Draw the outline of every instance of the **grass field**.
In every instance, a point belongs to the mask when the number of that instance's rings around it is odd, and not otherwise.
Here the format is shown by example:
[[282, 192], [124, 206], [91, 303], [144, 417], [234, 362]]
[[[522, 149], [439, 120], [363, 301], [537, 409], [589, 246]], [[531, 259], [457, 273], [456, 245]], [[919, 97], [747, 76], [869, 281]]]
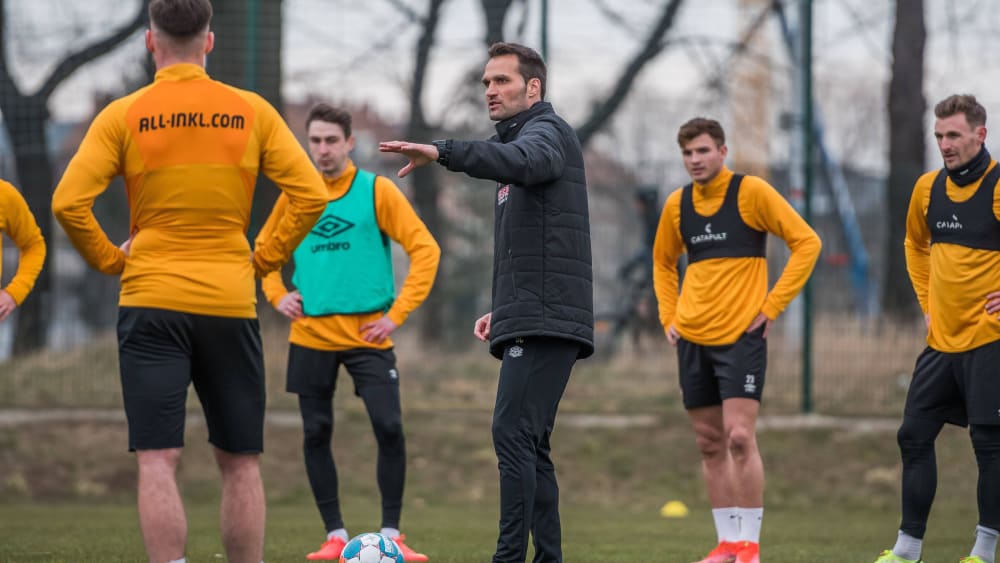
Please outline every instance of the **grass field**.
[[[0, 506], [4, 539], [0, 543], [0, 561], [23, 563], [129, 563], [145, 561], [133, 506], [116, 503], [60, 505], [7, 504]], [[635, 563], [639, 562], [686, 563], [703, 556], [714, 540], [709, 515], [700, 513], [678, 520], [663, 520], [655, 515], [654, 501], [612, 508], [565, 502], [563, 508], [565, 561], [572, 563]], [[768, 509], [765, 520], [763, 560], [772, 563], [870, 563], [894, 534], [895, 511], [883, 510], [864, 512], [825, 507], [814, 509]], [[484, 504], [440, 505], [432, 503], [411, 512], [407, 529], [411, 546], [426, 552], [435, 563], [488, 563], [495, 543], [495, 509]], [[304, 554], [318, 547], [317, 518], [309, 502], [277, 502], [269, 506], [266, 554], [267, 562], [304, 562]], [[971, 545], [969, 529], [974, 515], [955, 510], [939, 510], [933, 515], [924, 561], [956, 562]], [[189, 506], [189, 563], [223, 561], [214, 505], [203, 501]], [[359, 530], [378, 527], [378, 515], [369, 507], [354, 502], [344, 507]]]
[[[577, 563], [656, 561], [666, 563], [691, 561], [712, 546], [714, 535], [699, 472], [698, 456], [678, 406], [668, 404], [659, 416], [630, 419], [639, 425], [601, 424], [600, 420], [567, 414], [560, 420], [553, 440], [562, 493], [566, 561]], [[139, 562], [144, 560], [133, 501], [135, 481], [132, 456], [125, 452], [125, 423], [116, 419], [0, 425], [0, 562]], [[867, 562], [894, 540], [898, 519], [899, 462], [893, 432], [828, 429], [762, 430], [761, 443], [769, 477], [763, 538], [765, 561], [818, 563]], [[405, 418], [408, 438], [409, 468], [403, 524], [413, 546], [431, 555], [434, 562], [476, 563], [489, 561], [495, 543], [497, 490], [495, 462], [489, 443], [489, 411], [426, 411], [408, 406]], [[271, 412], [262, 464], [269, 505], [267, 551], [268, 562], [302, 561], [321, 541], [323, 530], [311, 500], [299, 453], [300, 431], [291, 412]], [[927, 538], [926, 561], [956, 561], [970, 549], [975, 520], [975, 466], [966, 434], [951, 427], [939, 439], [940, 487]], [[358, 533], [378, 527], [378, 497], [373, 475], [374, 446], [366, 417], [352, 396], [339, 397], [335, 447], [349, 532]], [[190, 519], [189, 562], [223, 561], [216, 522], [217, 480], [200, 419], [192, 414], [180, 479]], [[658, 508], [673, 498], [689, 505], [692, 514], [682, 519], [663, 519]]]
[[[561, 407], [552, 445], [561, 486], [565, 560], [571, 563], [655, 562], [686, 563], [704, 554], [715, 540], [697, 452], [679, 401], [673, 353], [660, 344], [638, 352], [632, 350], [608, 363], [582, 362], [575, 370]], [[53, 419], [28, 423], [0, 422], [0, 562], [87, 563], [144, 562], [135, 506], [135, 459], [127, 451], [113, 340], [110, 336], [73, 352], [21, 358], [0, 366], [0, 405], [55, 415]], [[890, 423], [866, 427], [849, 417], [832, 426], [773, 425], [759, 434], [768, 478], [763, 538], [766, 563], [867, 563], [894, 541], [898, 524], [900, 466], [894, 428], [904, 393], [899, 381], [922, 345], [918, 335], [834, 321], [817, 325], [817, 407], [826, 414], [882, 414]], [[398, 343], [408, 456], [408, 473], [402, 526], [412, 546], [429, 554], [435, 563], [481, 563], [489, 560], [496, 540], [497, 469], [490, 441], [490, 420], [498, 367], [478, 345], [458, 354], [439, 355], [404, 340]], [[268, 501], [267, 562], [300, 561], [323, 540], [323, 530], [311, 498], [300, 454], [301, 430], [293, 399], [282, 391], [286, 345], [283, 331], [272, 327], [264, 332], [270, 410], [262, 465]], [[975, 461], [965, 432], [947, 427], [938, 442], [939, 489], [926, 540], [925, 561], [957, 562], [970, 549], [975, 522]], [[374, 476], [375, 448], [370, 426], [348, 378], [342, 376], [337, 399], [335, 446], [347, 527], [354, 534], [378, 527], [378, 495]], [[179, 479], [189, 515], [189, 563], [224, 561], [217, 528], [218, 479], [194, 398]], [[772, 342], [763, 416], [795, 413], [799, 386], [795, 354], [784, 351], [779, 331]], [[682, 500], [692, 511], [685, 519], [663, 519], [658, 510], [668, 500]], [[57, 409], [82, 406], [106, 409], [72, 416]]]

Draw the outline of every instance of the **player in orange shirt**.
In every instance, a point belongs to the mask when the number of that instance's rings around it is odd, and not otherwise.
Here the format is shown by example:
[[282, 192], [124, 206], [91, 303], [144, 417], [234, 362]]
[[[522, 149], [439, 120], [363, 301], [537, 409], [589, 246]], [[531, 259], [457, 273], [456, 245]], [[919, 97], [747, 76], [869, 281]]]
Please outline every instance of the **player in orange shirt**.
[[[187, 388], [193, 383], [203, 408], [211, 444], [222, 475], [221, 534], [230, 563], [260, 563], [263, 553], [265, 502], [258, 457], [262, 450], [265, 395], [262, 351], [256, 314], [254, 277], [279, 268], [316, 221], [326, 202], [321, 178], [277, 111], [259, 96], [210, 79], [204, 68], [206, 56], [215, 45], [209, 28], [212, 10], [209, 0], [152, 0], [149, 6], [150, 28], [144, 37], [158, 72], [153, 83], [109, 104], [97, 115], [53, 195], [52, 210], [80, 254], [97, 270], [122, 277], [118, 328], [120, 371], [129, 430], [129, 449], [137, 453], [139, 521], [150, 563], [183, 562], [187, 532], [183, 506], [175, 479], [183, 442]], [[288, 210], [270, 238], [259, 241], [252, 253], [246, 236], [257, 173], [264, 172], [289, 198]], [[124, 176], [130, 209], [131, 237], [120, 248], [109, 240], [92, 214], [94, 200], [117, 174]]]
[[927, 346], [916, 361], [897, 438], [902, 460], [902, 518], [893, 549], [883, 551], [875, 563], [911, 563], [920, 560], [923, 540], [937, 484], [935, 440], [945, 423], [968, 427], [979, 470], [978, 493], [979, 522], [975, 530], [976, 539], [969, 556], [960, 560], [969, 563], [994, 563], [1000, 520], [1000, 307], [1000, 167], [986, 148], [986, 110], [972, 95], [952, 95], [935, 106], [935, 135], [944, 167], [921, 175], [915, 183], [906, 220], [905, 253], [908, 273], [927, 324]]
[[[25, 200], [13, 185], [0, 179], [0, 233], [6, 234], [19, 249], [19, 261], [17, 271], [6, 287], [0, 289], [0, 322], [4, 321], [24, 300], [32, 288], [42, 268], [46, 254], [46, 244]], [[0, 260], [0, 270], [2, 270], [2, 260]]]
[[[407, 200], [390, 179], [356, 167], [348, 155], [354, 147], [350, 113], [321, 102], [310, 110], [306, 122], [310, 155], [325, 179], [329, 204], [313, 230], [295, 251], [294, 291], [287, 289], [278, 270], [263, 278], [264, 293], [277, 310], [292, 320], [286, 390], [298, 394], [304, 430], [304, 461], [314, 497], [328, 534], [320, 549], [306, 556], [310, 560], [337, 560], [349, 538], [340, 511], [337, 474], [330, 446], [333, 433], [333, 400], [339, 368], [343, 365], [353, 380], [356, 394], [364, 401], [378, 445], [377, 480], [382, 496], [382, 533], [396, 540], [406, 561], [425, 562], [428, 558], [407, 546], [399, 531], [406, 463], [400, 401], [399, 376], [390, 336], [425, 299], [432, 287], [440, 257], [439, 246]], [[410, 266], [399, 294], [395, 295], [390, 240], [398, 241], [409, 256]], [[287, 211], [287, 198], [281, 196], [259, 236], [263, 239], [269, 237]]]
[[[761, 178], [735, 174], [723, 164], [727, 153], [724, 130], [717, 121], [696, 117], [681, 126], [677, 139], [692, 183], [670, 194], [663, 210], [653, 250], [654, 280], [661, 320], [669, 343], [677, 347], [683, 402], [695, 432], [720, 544], [700, 563], [760, 563], [759, 540], [763, 509], [764, 469], [754, 434], [766, 369], [766, 337], [772, 321], [783, 311], [807, 281], [821, 249], [820, 238], [777, 191]], [[768, 292], [767, 261], [765, 257], [767, 232], [782, 238], [792, 252], [780, 278]], [[677, 259], [686, 251], [689, 259], [681, 292], [678, 297]]]

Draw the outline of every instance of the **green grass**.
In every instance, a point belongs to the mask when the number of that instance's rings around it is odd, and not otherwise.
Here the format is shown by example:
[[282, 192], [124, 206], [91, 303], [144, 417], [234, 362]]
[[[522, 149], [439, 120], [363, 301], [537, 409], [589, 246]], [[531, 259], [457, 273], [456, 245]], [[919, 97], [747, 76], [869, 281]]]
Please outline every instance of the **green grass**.
[[[140, 562], [145, 560], [133, 505], [62, 503], [58, 504], [0, 504], [0, 528], [4, 529], [0, 546], [0, 562], [36, 563], [97, 563]], [[656, 513], [654, 502], [635, 502], [615, 508], [563, 502], [564, 560], [576, 563], [600, 563], [654, 561], [669, 563], [694, 561], [710, 548], [715, 539], [709, 515], [703, 510], [682, 519], [661, 519]], [[765, 560], [771, 563], [829, 563], [873, 561], [880, 549], [892, 546], [897, 516], [890, 510], [859, 511], [828, 507], [793, 509], [774, 508], [766, 510], [763, 543]], [[469, 563], [489, 561], [495, 541], [495, 509], [483, 503], [464, 505], [428, 505], [410, 512], [406, 531], [411, 546], [428, 554], [434, 563]], [[322, 537], [314, 507], [304, 499], [300, 502], [271, 504], [268, 515], [266, 559], [269, 563], [304, 561], [304, 554], [318, 547]], [[934, 511], [926, 541], [925, 561], [956, 561], [970, 549], [975, 513], [951, 508]], [[215, 503], [199, 502], [188, 505], [189, 527], [188, 562], [224, 561], [218, 535]], [[377, 511], [353, 503], [344, 507], [353, 533], [378, 528]]]
[[[575, 426], [570, 415], [559, 420], [552, 442], [561, 486], [565, 555], [569, 563], [658, 561], [664, 563], [693, 561], [711, 547], [715, 538], [699, 467], [699, 457], [680, 407], [671, 403], [651, 427], [601, 428]], [[0, 427], [0, 562], [144, 562], [134, 503], [134, 460], [125, 450], [125, 423], [96, 419], [88, 422], [47, 422]], [[760, 442], [768, 474], [763, 538], [766, 562], [834, 563], [871, 561], [894, 541], [899, 517], [899, 460], [893, 431], [860, 433], [845, 429], [762, 430]], [[436, 563], [488, 562], [496, 539], [497, 473], [489, 436], [489, 411], [415, 411], [408, 402], [405, 417], [409, 465], [402, 527], [412, 546], [431, 555]], [[311, 499], [299, 451], [301, 437], [294, 413], [271, 413], [262, 465], [268, 501], [267, 561], [300, 561], [324, 539], [320, 520]], [[926, 561], [957, 561], [971, 546], [975, 522], [975, 464], [967, 434], [949, 426], [938, 442], [940, 487], [927, 538]], [[378, 527], [378, 495], [373, 473], [375, 449], [368, 422], [357, 399], [346, 392], [337, 398], [336, 451], [346, 523], [351, 534]], [[199, 418], [191, 416], [179, 479], [189, 516], [189, 562], [223, 561], [217, 526], [218, 478]], [[673, 498], [687, 503], [692, 513], [684, 519], [662, 519], [658, 508]]]

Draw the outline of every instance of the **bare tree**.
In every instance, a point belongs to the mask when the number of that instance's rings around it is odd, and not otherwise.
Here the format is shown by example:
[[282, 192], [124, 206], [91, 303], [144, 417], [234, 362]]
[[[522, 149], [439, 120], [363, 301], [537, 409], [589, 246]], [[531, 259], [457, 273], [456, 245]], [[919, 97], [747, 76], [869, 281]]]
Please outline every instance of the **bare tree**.
[[[9, 65], [7, 8], [5, 0], [0, 0], [0, 113], [12, 144], [17, 172], [17, 182], [46, 240], [52, 240], [51, 195], [54, 188], [54, 174], [47, 148], [46, 124], [49, 119], [48, 103], [55, 89], [82, 66], [110, 52], [140, 29], [146, 22], [146, 0], [136, 2], [137, 11], [132, 19], [110, 32], [107, 36], [66, 55], [55, 66], [36, 91], [28, 93], [22, 91], [14, 79]], [[51, 316], [52, 296], [52, 268], [46, 266], [40, 274], [33, 292], [19, 309], [13, 347], [13, 354], [29, 352], [44, 347], [46, 343], [45, 329]]]
[[889, 133], [889, 174], [887, 184], [888, 226], [886, 258], [888, 262], [883, 285], [882, 300], [886, 314], [900, 319], [911, 318], [916, 312], [912, 289], [904, 262], [903, 243], [907, 210], [914, 182], [924, 170], [925, 146], [924, 116], [926, 109], [926, 101], [923, 92], [926, 32], [923, 0], [896, 0], [892, 49], [892, 71], [888, 95]]
[[[423, 102], [423, 96], [430, 56], [441, 15], [441, 9], [446, 0], [428, 0], [427, 13], [421, 19], [421, 32], [416, 43], [415, 60], [409, 98], [409, 117], [405, 139], [428, 139], [434, 137], [436, 129], [428, 123]], [[437, 167], [418, 167], [411, 175], [414, 201], [422, 219], [441, 247], [442, 256], [448, 257], [447, 245], [448, 239], [447, 227], [439, 206], [440, 186]], [[449, 275], [438, 275], [435, 287], [421, 309], [421, 337], [426, 343], [441, 344], [445, 339], [447, 286], [449, 282]], [[446, 258], [440, 268], [444, 270]]]
[[595, 104], [590, 116], [576, 130], [581, 143], [586, 146], [597, 132], [601, 130], [613, 116], [624, 101], [645, 65], [657, 57], [665, 49], [664, 37], [673, 24], [677, 13], [684, 0], [669, 0], [664, 5], [659, 17], [648, 33], [640, 49], [625, 66], [615, 83], [614, 87], [607, 98]]

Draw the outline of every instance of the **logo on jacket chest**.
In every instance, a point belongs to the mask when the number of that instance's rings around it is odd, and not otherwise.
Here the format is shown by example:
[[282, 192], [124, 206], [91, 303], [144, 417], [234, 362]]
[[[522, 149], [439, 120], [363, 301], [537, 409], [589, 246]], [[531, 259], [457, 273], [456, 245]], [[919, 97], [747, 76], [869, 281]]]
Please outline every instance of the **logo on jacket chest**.
[[951, 219], [953, 220], [943, 220], [937, 221], [935, 226], [939, 230], [955, 231], [959, 231], [963, 229], [963, 225], [955, 214], [952, 214]]
[[510, 191], [510, 184], [498, 184], [497, 199], [497, 205], [499, 206], [504, 204], [508, 200]]
[[727, 241], [727, 232], [717, 233], [712, 233], [712, 223], [708, 222], [705, 226], [705, 233], [692, 236], [690, 239], [690, 243], [694, 245], [702, 243], [717, 241]]
[[326, 240], [327, 241], [315, 243], [310, 246], [311, 253], [346, 250], [350, 249], [350, 241], [337, 241], [329, 240], [338, 236], [355, 227], [355, 223], [331, 214], [325, 215], [315, 224], [310, 234]]

